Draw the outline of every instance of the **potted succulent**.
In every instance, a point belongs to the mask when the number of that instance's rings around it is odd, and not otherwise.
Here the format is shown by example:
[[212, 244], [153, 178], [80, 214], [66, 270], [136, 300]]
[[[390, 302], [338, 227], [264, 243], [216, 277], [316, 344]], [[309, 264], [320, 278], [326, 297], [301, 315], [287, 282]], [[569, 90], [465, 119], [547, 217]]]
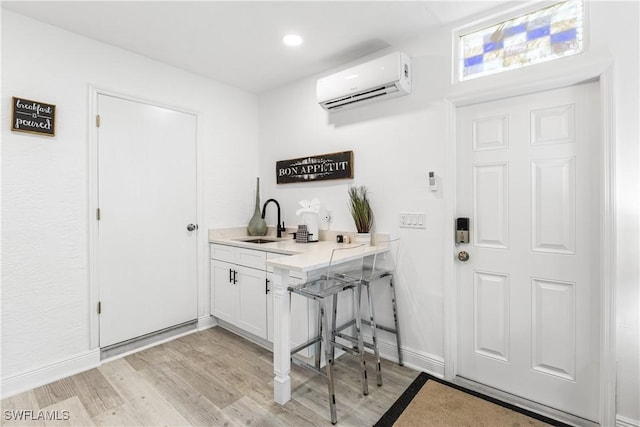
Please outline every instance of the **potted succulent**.
[[371, 236], [370, 232], [373, 224], [373, 215], [368, 196], [367, 190], [365, 186], [353, 186], [348, 189], [349, 201], [349, 208], [358, 232], [355, 239], [356, 243], [363, 243], [369, 245], [371, 242]]

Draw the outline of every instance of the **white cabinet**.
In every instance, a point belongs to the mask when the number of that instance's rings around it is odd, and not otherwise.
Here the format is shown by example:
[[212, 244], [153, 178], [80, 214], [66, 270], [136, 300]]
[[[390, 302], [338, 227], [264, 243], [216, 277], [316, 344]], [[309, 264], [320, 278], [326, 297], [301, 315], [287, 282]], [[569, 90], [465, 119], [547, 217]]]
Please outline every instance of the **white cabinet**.
[[[211, 314], [220, 319], [257, 337], [273, 342], [274, 338], [272, 285], [273, 267], [266, 266], [266, 260], [286, 256], [282, 254], [218, 244], [210, 244]], [[318, 310], [317, 305], [308, 299], [296, 294], [291, 294], [291, 346], [294, 347], [307, 341], [316, 334]], [[298, 284], [306, 281], [306, 274], [300, 272], [298, 275], [292, 274], [289, 278], [289, 284]], [[341, 315], [345, 307], [341, 301]]]
[[265, 264], [266, 252], [223, 245], [211, 244], [211, 314], [260, 338], [267, 339], [267, 274]]

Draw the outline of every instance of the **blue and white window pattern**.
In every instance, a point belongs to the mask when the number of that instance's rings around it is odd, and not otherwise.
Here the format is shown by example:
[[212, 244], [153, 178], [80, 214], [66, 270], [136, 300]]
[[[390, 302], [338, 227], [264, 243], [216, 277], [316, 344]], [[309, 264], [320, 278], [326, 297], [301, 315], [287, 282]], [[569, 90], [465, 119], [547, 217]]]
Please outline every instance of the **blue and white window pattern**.
[[579, 53], [583, 51], [583, 33], [584, 13], [582, 0], [568, 0], [468, 34], [462, 35], [459, 39], [459, 80], [466, 80], [538, 63]]

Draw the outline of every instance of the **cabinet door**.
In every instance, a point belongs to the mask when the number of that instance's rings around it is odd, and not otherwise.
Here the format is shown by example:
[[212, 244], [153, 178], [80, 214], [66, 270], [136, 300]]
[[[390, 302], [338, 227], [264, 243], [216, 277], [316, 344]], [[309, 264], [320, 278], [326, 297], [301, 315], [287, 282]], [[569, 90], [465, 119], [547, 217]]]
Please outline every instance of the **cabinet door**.
[[235, 324], [235, 320], [238, 316], [239, 280], [235, 285], [233, 282], [233, 271], [238, 269], [236, 266], [222, 261], [211, 260], [211, 314], [223, 320]]
[[263, 339], [267, 339], [267, 334], [266, 277], [266, 272], [262, 270], [258, 270], [246, 267], [238, 266], [234, 266], [238, 272], [238, 278], [239, 290], [237, 326]]

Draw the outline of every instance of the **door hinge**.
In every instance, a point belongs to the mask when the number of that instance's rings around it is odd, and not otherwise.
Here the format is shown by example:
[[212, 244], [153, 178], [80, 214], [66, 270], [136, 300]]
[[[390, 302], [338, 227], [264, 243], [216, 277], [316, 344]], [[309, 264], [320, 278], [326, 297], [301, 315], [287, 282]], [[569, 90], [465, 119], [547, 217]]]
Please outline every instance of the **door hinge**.
[[98, 220], [98, 222], [101, 218], [101, 213], [100, 208], [97, 208], [96, 211], [96, 220]]
[[100, 115], [96, 115], [96, 127], [100, 127]]
[[101, 302], [98, 302], [97, 308], [98, 314], [101, 314]]

